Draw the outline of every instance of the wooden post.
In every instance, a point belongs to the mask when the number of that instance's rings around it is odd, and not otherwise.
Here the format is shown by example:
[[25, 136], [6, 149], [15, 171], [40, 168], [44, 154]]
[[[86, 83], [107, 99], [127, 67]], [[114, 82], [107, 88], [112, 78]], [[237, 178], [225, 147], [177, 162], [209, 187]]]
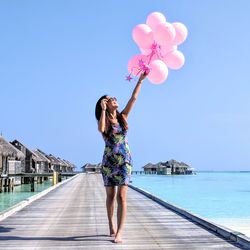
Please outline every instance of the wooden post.
[[4, 178], [4, 192], [7, 192], [8, 182], [8, 178]]
[[62, 180], [62, 178], [61, 173], [58, 173], [58, 182], [61, 182]]
[[8, 181], [8, 192], [12, 191], [13, 193], [14, 187], [14, 183], [13, 178], [9, 178]]
[[53, 174], [53, 185], [56, 185], [58, 182], [58, 172], [54, 171]]
[[8, 187], [7, 188], [9, 193], [11, 190], [11, 180], [12, 179], [8, 178], [8, 182], [7, 183]]
[[31, 191], [32, 192], [36, 191], [35, 190], [35, 184], [34, 186], [35, 182], [34, 177], [30, 177]]

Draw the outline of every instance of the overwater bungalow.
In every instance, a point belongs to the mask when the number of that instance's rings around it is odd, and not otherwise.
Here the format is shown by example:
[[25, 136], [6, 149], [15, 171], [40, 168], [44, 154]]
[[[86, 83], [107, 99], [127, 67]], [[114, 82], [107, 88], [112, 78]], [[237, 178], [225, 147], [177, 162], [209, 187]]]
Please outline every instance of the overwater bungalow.
[[74, 172], [76, 167], [75, 165], [64, 159], [62, 160], [67, 164], [66, 167], [66, 172]]
[[66, 171], [67, 169], [68, 164], [63, 160], [59, 157], [57, 157], [57, 159], [60, 163], [60, 172], [68, 172]]
[[155, 164], [150, 163], [146, 164], [143, 168], [144, 168], [144, 172], [147, 173], [154, 174], [158, 173], [161, 168], [161, 163], [159, 163]]
[[9, 174], [21, 173], [21, 160], [25, 160], [25, 155], [19, 150], [10, 143], [4, 139], [2, 135], [0, 135], [0, 192], [2, 192], [4, 186], [5, 189], [13, 184], [13, 185], [18, 184], [19, 184], [20, 181], [20, 177], [13, 177], [9, 178], [8, 175]]
[[59, 158], [59, 157], [57, 158], [51, 154], [47, 154], [41, 150], [39, 149], [37, 149], [44, 157], [48, 158], [50, 162], [49, 165], [49, 172], [53, 171], [62, 172], [62, 170], [67, 170], [64, 172], [73, 172], [76, 167], [75, 165], [66, 160]]
[[101, 163], [97, 164], [92, 164], [88, 163], [82, 166], [82, 171], [86, 173], [100, 173], [101, 171]]
[[155, 173], [165, 175], [191, 174], [195, 173], [194, 172], [194, 169], [192, 168], [187, 164], [183, 162], [179, 162], [175, 160], [170, 160], [165, 162], [161, 162], [154, 164], [150, 163], [144, 166], [143, 168], [145, 173]]
[[50, 159], [51, 163], [51, 169], [54, 171], [60, 172], [60, 168], [62, 163], [53, 155], [51, 154], [50, 153], [47, 157]]
[[[27, 173], [34, 173], [35, 171], [32, 164], [32, 150], [28, 149], [24, 144], [17, 140], [15, 140], [9, 143], [13, 144], [12, 145], [22, 152], [25, 156], [24, 162], [23, 160], [22, 162], [22, 172]], [[30, 178], [28, 177], [22, 177], [22, 183], [30, 183]]]
[[32, 151], [33, 155], [32, 157], [33, 163], [33, 168], [35, 168], [35, 172], [38, 173], [45, 173], [52, 172], [51, 167], [51, 162], [49, 158], [48, 158], [37, 149]]
[[36, 149], [47, 158], [49, 159], [50, 163], [50, 167], [48, 167], [52, 170], [50, 171], [55, 171], [59, 172], [60, 170], [60, 164], [61, 164], [59, 160], [54, 156], [51, 154], [47, 154], [41, 150], [40, 149]]
[[76, 168], [76, 166], [72, 163], [66, 160], [64, 160], [67, 164], [68, 162], [68, 165], [66, 171], [67, 172], [74, 172]]

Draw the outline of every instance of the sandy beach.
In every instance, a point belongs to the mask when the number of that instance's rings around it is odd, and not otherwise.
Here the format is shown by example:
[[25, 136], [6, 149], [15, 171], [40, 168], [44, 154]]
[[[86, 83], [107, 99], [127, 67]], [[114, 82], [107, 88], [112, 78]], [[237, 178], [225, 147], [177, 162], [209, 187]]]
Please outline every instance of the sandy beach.
[[250, 218], [232, 218], [230, 219], [227, 218], [223, 219], [216, 219], [210, 220], [218, 224], [226, 227], [244, 234], [248, 237], [250, 238]]

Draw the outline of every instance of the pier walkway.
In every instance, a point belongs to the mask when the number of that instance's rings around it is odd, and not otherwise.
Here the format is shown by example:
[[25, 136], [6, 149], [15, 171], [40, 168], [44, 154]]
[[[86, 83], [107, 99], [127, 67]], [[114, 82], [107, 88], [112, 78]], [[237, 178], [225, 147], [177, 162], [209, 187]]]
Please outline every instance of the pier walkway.
[[47, 194], [24, 208], [13, 215], [0, 222], [0, 249], [6, 250], [9, 249], [69, 249], [110, 249], [151, 249], [176, 249], [180, 250], [184, 249], [188, 249], [192, 250], [197, 249], [240, 249], [234, 244], [210, 232], [169, 210], [136, 191], [129, 188], [128, 193], [128, 208], [126, 224], [124, 230], [123, 236], [124, 244], [114, 244], [108, 234], [108, 225], [106, 216], [105, 199], [105, 193], [102, 181], [101, 176], [97, 174], [80, 174], [70, 181], [53, 190]]

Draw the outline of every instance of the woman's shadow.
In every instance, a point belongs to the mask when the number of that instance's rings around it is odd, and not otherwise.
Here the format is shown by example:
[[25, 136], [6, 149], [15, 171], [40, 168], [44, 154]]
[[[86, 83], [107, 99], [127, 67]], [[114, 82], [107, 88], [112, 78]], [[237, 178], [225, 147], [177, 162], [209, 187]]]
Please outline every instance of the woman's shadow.
[[[33, 236], [35, 237], [29, 236], [26, 237], [22, 236], [13, 236], [9, 235], [1, 236], [0, 234], [0, 240], [3, 241], [21, 240], [28, 241], [33, 240], [38, 241], [42, 240], [61, 241], [90, 241], [88, 242], [95, 241], [104, 241], [113, 242], [113, 239], [108, 235], [101, 234], [99, 235], [83, 235], [79, 236], [61, 237], [43, 237]], [[12, 228], [6, 228], [0, 227], [0, 233], [6, 232], [10, 232]]]

